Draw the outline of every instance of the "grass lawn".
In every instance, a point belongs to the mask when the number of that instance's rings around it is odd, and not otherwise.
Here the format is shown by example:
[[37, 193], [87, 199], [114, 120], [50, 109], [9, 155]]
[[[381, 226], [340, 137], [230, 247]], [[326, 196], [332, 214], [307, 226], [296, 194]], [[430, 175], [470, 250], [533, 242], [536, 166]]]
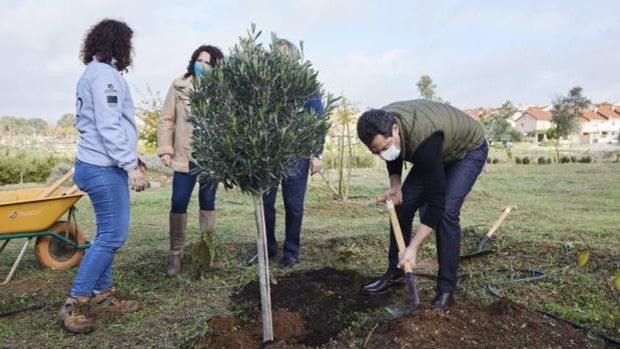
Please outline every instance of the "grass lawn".
[[[566, 317], [583, 325], [594, 332], [620, 338], [620, 294], [613, 286], [613, 278], [620, 270], [620, 165], [615, 163], [547, 165], [518, 165], [505, 162], [488, 166], [463, 206], [461, 222], [465, 230], [462, 250], [471, 250], [506, 206], [519, 206], [509, 216], [487, 246], [497, 252], [485, 257], [463, 262], [460, 267], [470, 276], [461, 282], [457, 300], [492, 300], [484, 289], [485, 283], [518, 276], [515, 269], [535, 269], [547, 272], [550, 278], [540, 282], [500, 286], [499, 291], [519, 303]], [[28, 251], [13, 281], [0, 289], [0, 314], [38, 304], [36, 309], [0, 317], [0, 347], [16, 348], [69, 347], [166, 347], [193, 346], [210, 333], [210, 318], [239, 313], [237, 293], [247, 284], [257, 279], [256, 268], [245, 266], [244, 259], [255, 251], [256, 228], [251, 198], [235, 190], [219, 190], [217, 201], [218, 220], [216, 238], [219, 253], [214, 269], [200, 275], [190, 266], [189, 243], [198, 239], [196, 197], [192, 198], [184, 270], [180, 277], [172, 280], [165, 277], [168, 248], [167, 226], [170, 192], [170, 184], [164, 183], [160, 188], [153, 188], [143, 193], [132, 193], [132, 220], [129, 240], [119, 252], [115, 262], [115, 282], [121, 293], [142, 303], [142, 310], [132, 314], [97, 319], [95, 334], [72, 336], [60, 327], [57, 316], [76, 271], [52, 271], [39, 268], [32, 251]], [[291, 270], [281, 270], [274, 261], [271, 271], [275, 279], [286, 279], [288, 274], [330, 267], [341, 270], [352, 269], [368, 280], [385, 270], [388, 224], [386, 209], [374, 204], [374, 197], [384, 191], [388, 181], [384, 169], [358, 169], [353, 172], [351, 195], [356, 197], [346, 202], [334, 201], [320, 177], [312, 178], [307, 195], [302, 240], [301, 262]], [[344, 325], [338, 341], [359, 346], [377, 318], [385, 315], [378, 311], [358, 313]], [[87, 196], [78, 203], [78, 223], [89, 238], [94, 234], [94, 219]], [[6, 275], [19, 249], [18, 242], [12, 242], [0, 256], [0, 275]], [[434, 265], [434, 243], [426, 245], [419, 260], [421, 270], [433, 271]], [[588, 243], [590, 250], [590, 263], [584, 267], [577, 266], [577, 255]], [[422, 300], [427, 301], [435, 283], [429, 280], [420, 280]], [[279, 242], [283, 239], [283, 207], [279, 196], [277, 226]]]

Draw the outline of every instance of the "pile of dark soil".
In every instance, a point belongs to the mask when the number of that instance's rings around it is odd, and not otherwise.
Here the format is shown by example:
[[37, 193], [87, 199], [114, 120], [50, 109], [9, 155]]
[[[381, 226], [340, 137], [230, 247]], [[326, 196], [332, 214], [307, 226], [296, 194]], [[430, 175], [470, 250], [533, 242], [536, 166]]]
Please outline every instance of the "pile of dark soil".
[[584, 348], [593, 347], [597, 344], [582, 332], [565, 323], [544, 316], [506, 299], [502, 299], [489, 305], [457, 304], [447, 312], [434, 309], [424, 303], [414, 314], [382, 324], [373, 333], [367, 347], [372, 348], [438, 348], [487, 347], [492, 348], [541, 347]]
[[[393, 321], [381, 320], [368, 339], [367, 348], [384, 348], [493, 347], [554, 347], [585, 348], [594, 346], [595, 342], [578, 330], [565, 323], [545, 317], [508, 300], [502, 300], [489, 305], [469, 304], [465, 299], [456, 299], [459, 303], [446, 312], [433, 309], [428, 305], [429, 294], [421, 293], [423, 303], [415, 313]], [[353, 271], [325, 268], [317, 271], [291, 273], [271, 286], [275, 342], [268, 348], [297, 348], [322, 346], [334, 339], [344, 340], [338, 337], [340, 332], [348, 327], [359, 313], [368, 313], [392, 304], [407, 302], [405, 287], [389, 294], [369, 297], [360, 293], [361, 287], [370, 280]], [[260, 306], [258, 282], [252, 282], [230, 298], [235, 306], [234, 310], [243, 320], [227, 317], [214, 319], [211, 324], [211, 335], [199, 342], [199, 346], [210, 348], [261, 348], [262, 336], [262, 326], [260, 322]], [[339, 347], [349, 347], [349, 343], [342, 343]]]
[[[205, 340], [200, 343], [200, 347], [209, 348], [236, 349], [243, 348], [261, 348], [262, 338], [262, 325], [259, 320], [243, 325], [239, 319], [231, 317], [218, 317], [211, 321], [212, 334]], [[303, 319], [297, 314], [285, 309], [278, 309], [272, 315], [274, 331], [274, 336], [278, 339], [278, 343], [284, 345], [289, 342], [293, 343], [306, 333]]]

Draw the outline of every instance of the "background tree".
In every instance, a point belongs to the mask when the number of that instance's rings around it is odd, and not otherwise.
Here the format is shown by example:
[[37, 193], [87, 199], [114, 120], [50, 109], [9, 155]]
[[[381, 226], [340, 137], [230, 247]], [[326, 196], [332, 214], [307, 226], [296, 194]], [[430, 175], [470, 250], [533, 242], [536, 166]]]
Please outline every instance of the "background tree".
[[325, 173], [328, 169], [326, 165], [320, 174], [331, 191], [335, 199], [346, 201], [348, 197], [349, 188], [352, 174], [353, 161], [354, 157], [353, 152], [353, 140], [354, 136], [351, 130], [355, 121], [354, 117], [359, 114], [359, 110], [351, 105], [346, 97], [342, 96], [338, 108], [332, 115], [332, 135], [336, 137], [337, 141], [334, 149], [337, 154], [333, 157], [333, 164], [336, 170], [338, 183], [335, 188], [325, 175]]
[[[290, 175], [294, 164], [301, 158], [306, 158], [323, 143], [330, 125], [328, 116], [321, 118], [303, 108], [307, 99], [322, 88], [310, 62], [303, 59], [303, 44], [302, 55], [285, 55], [277, 47], [275, 34], [268, 49], [257, 41], [261, 33], [253, 25], [247, 37], [242, 37], [227, 57], [220, 61], [211, 74], [197, 81], [191, 94], [191, 120], [194, 124], [193, 145], [193, 158], [202, 170], [201, 175], [206, 181], [221, 183], [228, 189], [236, 186], [253, 197], [258, 234], [257, 245], [259, 260], [258, 265], [262, 307], [263, 341], [273, 340], [265, 223], [262, 195], [277, 184], [283, 176]], [[328, 96], [325, 110], [328, 115], [333, 108], [333, 100]]]
[[55, 133], [60, 136], [73, 135], [78, 134], [74, 126], [76, 117], [75, 114], [70, 113], [66, 113], [61, 116], [61, 118], [57, 121], [56, 126]]
[[558, 97], [553, 101], [552, 118], [551, 122], [554, 124], [556, 132], [556, 154], [558, 162], [560, 158], [559, 145], [560, 139], [564, 138], [580, 129], [580, 125], [578, 121], [581, 111], [588, 108], [591, 103], [589, 99], [582, 95], [582, 88], [577, 86], [570, 89], [568, 95], [564, 97]]
[[145, 152], [151, 154], [155, 152], [157, 141], [157, 126], [163, 103], [159, 93], [153, 93], [151, 89], [147, 86], [147, 90], [149, 94], [148, 98], [143, 100], [137, 110], [137, 117], [140, 123], [139, 138], [143, 143], [145, 148]]
[[429, 100], [435, 100], [435, 90], [437, 86], [433, 83], [432, 78], [428, 75], [422, 75], [416, 85], [417, 85], [419, 92], [422, 97], [423, 98]]
[[506, 100], [499, 109], [496, 110], [487, 117], [481, 120], [484, 129], [486, 134], [487, 138], [493, 141], [499, 141], [508, 138], [515, 141], [519, 141], [521, 137], [519, 133], [509, 122], [510, 118], [517, 112], [517, 108], [513, 105], [511, 101]]

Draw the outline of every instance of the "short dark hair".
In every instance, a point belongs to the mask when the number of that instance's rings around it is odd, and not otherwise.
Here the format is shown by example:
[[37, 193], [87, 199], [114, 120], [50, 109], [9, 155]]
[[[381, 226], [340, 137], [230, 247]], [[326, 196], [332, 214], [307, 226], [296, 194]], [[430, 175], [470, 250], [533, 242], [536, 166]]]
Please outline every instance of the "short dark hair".
[[127, 71], [127, 69], [132, 63], [133, 46], [131, 41], [133, 35], [133, 31], [125, 22], [109, 19], [104, 19], [89, 29], [83, 41], [81, 49], [80, 56], [84, 64], [89, 64], [96, 55], [98, 61], [115, 66], [118, 71]]
[[184, 74], [184, 78], [188, 78], [190, 76], [195, 76], [194, 69], [194, 65], [197, 60], [199, 55], [203, 52], [207, 52], [210, 56], [209, 66], [215, 67], [218, 60], [224, 58], [224, 56], [220, 49], [214, 46], [210, 45], [201, 45], [192, 54], [188, 64], [186, 73]]
[[392, 136], [392, 126], [395, 124], [396, 120], [394, 116], [388, 112], [380, 109], [372, 109], [363, 113], [358, 120], [357, 125], [357, 130], [358, 136], [365, 145], [369, 146], [376, 135], [381, 135], [387, 138]]

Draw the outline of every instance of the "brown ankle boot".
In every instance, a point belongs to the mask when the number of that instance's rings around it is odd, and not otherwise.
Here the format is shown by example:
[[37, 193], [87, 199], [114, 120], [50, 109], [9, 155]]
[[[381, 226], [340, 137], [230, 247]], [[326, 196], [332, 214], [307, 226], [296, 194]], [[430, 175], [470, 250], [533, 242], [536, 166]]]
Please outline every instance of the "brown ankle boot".
[[215, 228], [216, 219], [216, 215], [215, 211], [205, 211], [201, 210], [199, 213], [199, 221], [200, 229], [201, 233], [212, 230]]
[[182, 250], [186, 235], [187, 219], [187, 214], [170, 213], [169, 222], [170, 220], [170, 231], [169, 235], [170, 239], [170, 257], [167, 272], [168, 277], [176, 277], [180, 271], [181, 267]]
[[133, 312], [139, 310], [139, 304], [137, 301], [127, 300], [123, 300], [118, 297], [115, 287], [112, 287], [107, 290], [90, 298], [90, 305], [89, 314], [95, 316], [101, 314], [112, 313], [121, 314]]
[[60, 319], [65, 329], [73, 333], [87, 333], [93, 331], [94, 327], [92, 320], [88, 317], [89, 299], [88, 297], [82, 297], [74, 298], [68, 297], [60, 310]]

